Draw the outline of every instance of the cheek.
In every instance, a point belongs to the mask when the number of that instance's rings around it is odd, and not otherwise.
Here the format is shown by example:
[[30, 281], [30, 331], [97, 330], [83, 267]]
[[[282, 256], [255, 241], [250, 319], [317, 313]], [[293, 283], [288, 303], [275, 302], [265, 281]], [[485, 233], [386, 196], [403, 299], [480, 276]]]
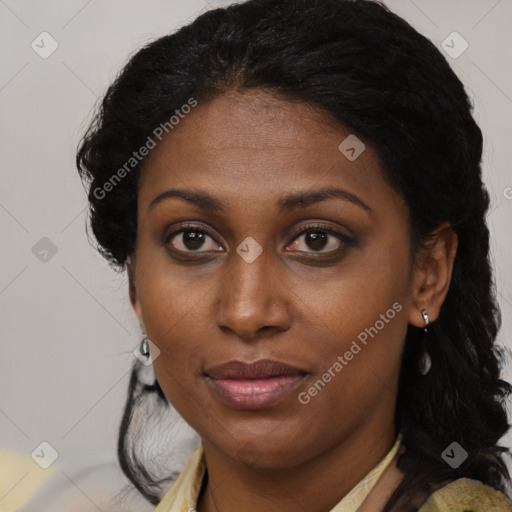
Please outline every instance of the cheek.
[[211, 286], [193, 285], [184, 281], [183, 273], [171, 272], [152, 263], [145, 272], [138, 287], [138, 292], [146, 334], [158, 346], [160, 353], [154, 364], [155, 373], [167, 397], [172, 403], [190, 395], [191, 384], [198, 371], [200, 354], [204, 351], [204, 345], [211, 326], [206, 313], [213, 290]]
[[302, 279], [289, 280], [289, 286], [294, 289], [294, 295], [301, 298], [296, 303], [311, 324], [316, 326], [330, 338], [343, 340], [344, 345], [378, 322], [379, 334], [385, 337], [395, 338], [408, 325], [404, 313], [398, 314], [398, 309], [405, 313], [411, 295], [408, 254], [406, 250], [398, 252], [389, 248], [372, 246], [353, 255], [345, 264], [331, 271], [329, 275], [318, 276]]
[[381, 282], [379, 286], [358, 287], [358, 294], [351, 294], [350, 288], [338, 293], [336, 300], [332, 300], [316, 310], [316, 324], [323, 334], [323, 340], [310, 355], [316, 360], [315, 371], [301, 399], [308, 416], [316, 418], [316, 422], [332, 421], [347, 425], [358, 422], [371, 410], [382, 410], [383, 404], [391, 405], [391, 401], [396, 392], [402, 352], [408, 324], [404, 306], [405, 296], [401, 296], [391, 283], [387, 287]]
[[164, 349], [174, 338], [181, 339], [184, 331], [190, 332], [192, 341], [194, 337], [194, 329], [204, 325], [204, 320], [199, 318], [204, 315], [206, 303], [211, 299], [210, 295], [215, 287], [215, 282], [211, 279], [198, 278], [197, 274], [201, 272], [200, 266], [189, 268], [182, 268], [171, 264], [170, 258], [163, 247], [152, 247], [150, 242], [143, 239], [140, 244], [138, 259], [140, 272], [137, 277], [137, 291], [140, 302], [144, 324], [147, 330], [151, 330], [155, 340], [160, 342]]
[[356, 407], [362, 396], [371, 400], [383, 385], [390, 385], [399, 370], [401, 355], [408, 324], [402, 297], [392, 290], [381, 287], [376, 290], [359, 289], [357, 294], [339, 293], [336, 300], [332, 300], [316, 310], [316, 314], [311, 315], [311, 322], [314, 322], [322, 334], [322, 341], [315, 350], [314, 356], [318, 363], [315, 368], [320, 379], [323, 375], [329, 380], [330, 394], [341, 400], [342, 395], [338, 392], [341, 388], [351, 390], [350, 396], [344, 396], [343, 400], [353, 401]]
[[[410, 265], [406, 243], [398, 252], [396, 242], [392, 240], [389, 245], [382, 244], [379, 249], [371, 248], [363, 252], [349, 265], [336, 271], [330, 278], [319, 282], [305, 281], [300, 300], [305, 303], [303, 310], [320, 337], [315, 356], [319, 362], [318, 373], [320, 377], [327, 372], [326, 379], [335, 374], [328, 386], [330, 390], [323, 397], [337, 401], [341, 400], [351, 402], [356, 407], [366, 399], [372, 400], [387, 386], [393, 386], [400, 367], [401, 356], [408, 325], [407, 311], [411, 293], [409, 275]], [[342, 394], [345, 389], [351, 389], [349, 396]]]

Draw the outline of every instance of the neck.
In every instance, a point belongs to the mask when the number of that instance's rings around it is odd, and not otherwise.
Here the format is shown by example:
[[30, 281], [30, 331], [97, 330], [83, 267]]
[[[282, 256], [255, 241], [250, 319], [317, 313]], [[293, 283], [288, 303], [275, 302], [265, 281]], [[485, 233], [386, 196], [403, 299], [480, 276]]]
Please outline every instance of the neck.
[[378, 428], [359, 428], [327, 451], [291, 467], [282, 467], [262, 468], [235, 460], [219, 450], [213, 444], [203, 441], [205, 458], [208, 475], [208, 481], [198, 500], [197, 512], [238, 512], [241, 508], [246, 512], [260, 512], [264, 510], [270, 512], [295, 512], [300, 509], [315, 512], [329, 512], [361, 480], [382, 460], [392, 447], [396, 440], [396, 434], [393, 421], [390, 421], [386, 429], [381, 422]]

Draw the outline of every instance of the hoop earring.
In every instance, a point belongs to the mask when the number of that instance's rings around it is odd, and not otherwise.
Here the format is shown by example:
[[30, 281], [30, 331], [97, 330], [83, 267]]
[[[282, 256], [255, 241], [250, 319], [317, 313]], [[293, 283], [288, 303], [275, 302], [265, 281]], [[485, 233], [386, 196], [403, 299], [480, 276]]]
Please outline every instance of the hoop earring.
[[148, 360], [150, 359], [150, 352], [149, 341], [147, 337], [144, 337], [142, 341], [141, 342], [139, 349], [141, 355]]
[[[419, 373], [423, 376], [427, 375], [431, 369], [432, 363], [431, 358], [428, 352], [425, 347], [425, 349], [420, 358], [419, 363]], [[422, 336], [424, 344], [425, 344], [427, 333], [428, 335], [428, 326], [430, 323], [428, 312], [424, 309], [422, 309], [421, 312], [423, 316], [425, 324], [424, 330], [424, 334]]]

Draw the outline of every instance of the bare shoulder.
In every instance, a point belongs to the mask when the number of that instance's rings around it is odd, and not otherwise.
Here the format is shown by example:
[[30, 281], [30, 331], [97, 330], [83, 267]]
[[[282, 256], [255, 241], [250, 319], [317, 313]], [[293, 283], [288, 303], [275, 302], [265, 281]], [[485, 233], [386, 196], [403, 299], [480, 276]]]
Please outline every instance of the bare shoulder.
[[462, 478], [454, 481], [439, 489], [431, 495], [418, 511], [420, 512], [512, 512], [512, 501], [502, 493], [478, 481], [466, 478]]

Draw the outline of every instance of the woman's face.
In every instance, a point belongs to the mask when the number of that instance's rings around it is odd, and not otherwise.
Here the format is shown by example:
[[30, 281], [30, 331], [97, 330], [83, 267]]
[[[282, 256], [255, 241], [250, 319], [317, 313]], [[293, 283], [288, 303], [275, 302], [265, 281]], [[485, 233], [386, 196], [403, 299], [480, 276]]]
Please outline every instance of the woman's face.
[[[387, 184], [371, 146], [364, 149], [350, 138], [338, 147], [350, 134], [307, 105], [287, 103], [259, 90], [242, 94], [230, 92], [192, 110], [148, 156], [140, 183], [138, 199], [138, 236], [130, 290], [132, 304], [148, 337], [161, 351], [154, 364], [157, 379], [170, 402], [204, 440], [235, 460], [250, 460], [262, 466], [290, 466], [312, 458], [356, 435], [377, 435], [392, 424], [401, 357], [407, 326], [415, 310], [407, 208], [400, 195]], [[249, 363], [263, 359], [277, 360], [302, 370], [301, 378], [274, 379], [277, 387], [293, 380], [292, 390], [282, 396], [260, 394], [257, 398], [225, 401], [212, 385], [209, 369], [233, 360]], [[170, 189], [207, 198], [202, 203], [173, 196], [156, 199]], [[337, 194], [314, 194], [327, 188], [341, 190]]]

